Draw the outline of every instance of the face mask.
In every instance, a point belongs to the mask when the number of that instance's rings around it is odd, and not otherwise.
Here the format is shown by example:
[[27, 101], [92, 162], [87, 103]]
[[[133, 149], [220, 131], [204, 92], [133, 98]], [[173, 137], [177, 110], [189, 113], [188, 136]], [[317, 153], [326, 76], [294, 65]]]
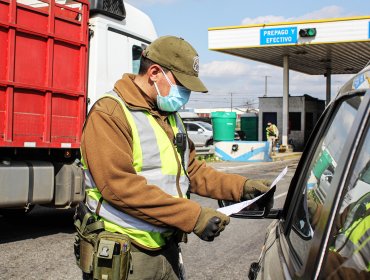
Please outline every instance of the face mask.
[[137, 74], [139, 73], [140, 65], [140, 59], [136, 60], [133, 60], [132, 63], [132, 72], [133, 74]]
[[158, 95], [157, 96], [157, 104], [158, 108], [162, 111], [170, 112], [174, 112], [178, 111], [181, 107], [187, 103], [189, 99], [191, 91], [186, 88], [182, 86], [176, 85], [172, 83], [163, 70], [162, 71], [167, 81], [171, 87], [170, 90], [169, 94], [166, 96], [161, 96], [159, 89], [156, 83], [154, 81], [154, 85], [156, 89]]

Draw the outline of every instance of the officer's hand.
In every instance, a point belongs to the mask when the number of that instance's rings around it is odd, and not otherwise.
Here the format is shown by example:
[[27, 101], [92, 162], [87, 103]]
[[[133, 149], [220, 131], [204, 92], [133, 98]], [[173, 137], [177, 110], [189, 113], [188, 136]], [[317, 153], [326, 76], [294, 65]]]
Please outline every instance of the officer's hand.
[[[243, 190], [242, 200], [247, 200], [255, 198], [255, 197], [267, 192], [270, 188], [268, 187], [271, 185], [271, 181], [267, 180], [262, 180], [248, 179], [245, 183]], [[274, 202], [273, 192], [271, 195], [269, 193], [268, 197], [264, 197], [257, 201], [254, 205], [254, 210], [265, 210], [265, 215], [267, 215], [270, 211], [273, 206]]]
[[193, 230], [194, 233], [203, 240], [208, 241], [213, 241], [215, 237], [219, 236], [221, 231], [223, 231], [226, 226], [230, 221], [229, 217], [213, 209], [209, 208], [203, 208], [202, 206], [200, 215]]
[[269, 180], [263, 180], [247, 179], [247, 180], [244, 185], [242, 199], [246, 200], [251, 199], [268, 191], [271, 183]]

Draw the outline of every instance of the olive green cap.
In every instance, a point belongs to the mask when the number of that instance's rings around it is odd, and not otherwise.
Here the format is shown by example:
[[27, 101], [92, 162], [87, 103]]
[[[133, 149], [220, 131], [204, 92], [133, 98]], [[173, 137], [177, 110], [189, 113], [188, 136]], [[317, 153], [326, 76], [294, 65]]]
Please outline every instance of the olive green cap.
[[199, 57], [196, 51], [188, 42], [181, 38], [173, 36], [163, 36], [152, 42], [143, 52], [143, 56], [160, 65], [170, 70], [177, 80], [186, 88], [192, 91], [199, 92], [208, 92], [207, 89], [198, 77], [199, 71]]

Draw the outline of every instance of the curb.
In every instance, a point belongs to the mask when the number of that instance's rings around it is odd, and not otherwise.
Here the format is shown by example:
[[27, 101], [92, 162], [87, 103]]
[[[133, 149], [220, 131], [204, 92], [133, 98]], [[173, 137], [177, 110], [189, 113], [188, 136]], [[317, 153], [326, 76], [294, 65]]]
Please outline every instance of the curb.
[[290, 153], [278, 153], [274, 156], [271, 156], [272, 161], [281, 161], [289, 159], [300, 158], [302, 154], [302, 152], [294, 152]]

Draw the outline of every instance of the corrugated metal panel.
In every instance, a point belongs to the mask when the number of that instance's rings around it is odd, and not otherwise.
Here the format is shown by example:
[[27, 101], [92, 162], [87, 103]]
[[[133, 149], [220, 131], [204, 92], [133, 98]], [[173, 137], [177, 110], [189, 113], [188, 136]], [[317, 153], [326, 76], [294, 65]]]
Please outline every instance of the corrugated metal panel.
[[88, 10], [89, 2], [85, 0], [77, 0], [63, 4], [52, 1], [20, 1], [0, 0], [0, 9], [8, 9], [4, 13], [0, 11], [0, 58], [1, 62], [0, 75], [0, 147], [29, 147], [58, 148], [67, 146], [79, 149], [83, 123], [85, 118], [87, 66], [88, 32]]
[[330, 68], [332, 74], [346, 74], [359, 72], [368, 62], [370, 58], [370, 42], [357, 42], [357, 43], [312, 45], [308, 46], [276, 46], [272, 48], [254, 48], [223, 50], [222, 52], [274, 65], [282, 67], [283, 65], [283, 55], [289, 55], [289, 68], [296, 71], [314, 75], [326, 73], [328, 68]]

